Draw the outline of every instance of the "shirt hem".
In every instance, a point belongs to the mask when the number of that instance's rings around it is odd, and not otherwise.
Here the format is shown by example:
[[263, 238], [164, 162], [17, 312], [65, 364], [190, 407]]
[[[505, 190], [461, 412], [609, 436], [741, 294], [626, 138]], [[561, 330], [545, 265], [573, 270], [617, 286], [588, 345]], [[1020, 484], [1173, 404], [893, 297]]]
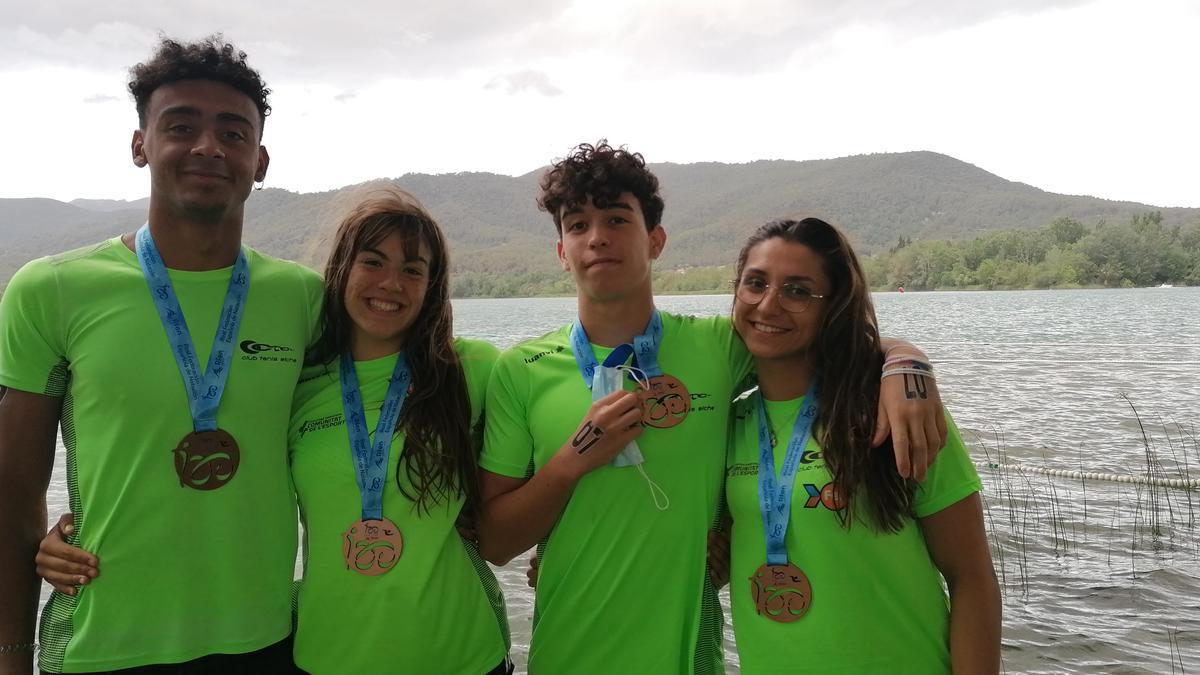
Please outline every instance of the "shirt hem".
[[[125, 669], [151, 665], [161, 665], [180, 664], [214, 654], [229, 654], [233, 655], [246, 654], [274, 645], [290, 635], [291, 629], [290, 625], [278, 635], [247, 642], [225, 643], [212, 647], [184, 653], [160, 654], [127, 658], [89, 661], [76, 658], [64, 658], [61, 671], [46, 670], [46, 672], [59, 672], [63, 673], [104, 671]], [[46, 669], [39, 662], [39, 668]]]

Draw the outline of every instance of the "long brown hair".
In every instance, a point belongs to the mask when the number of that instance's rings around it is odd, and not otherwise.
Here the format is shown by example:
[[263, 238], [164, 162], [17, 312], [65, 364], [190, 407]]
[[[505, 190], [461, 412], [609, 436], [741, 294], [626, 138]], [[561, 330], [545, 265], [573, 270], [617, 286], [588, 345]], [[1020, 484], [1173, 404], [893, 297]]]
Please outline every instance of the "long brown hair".
[[821, 384], [821, 403], [816, 424], [817, 438], [845, 508], [836, 512], [844, 527], [851, 526], [859, 497], [865, 498], [864, 511], [879, 531], [900, 531], [906, 518], [913, 518], [913, 483], [901, 477], [895, 468], [889, 442], [883, 448], [870, 448], [877, 414], [882, 356], [876, 318], [865, 276], [854, 252], [845, 236], [837, 228], [815, 217], [801, 220], [778, 220], [763, 225], [748, 238], [738, 257], [736, 284], [740, 282], [749, 253], [756, 245], [774, 238], [807, 246], [820, 257], [832, 287], [824, 301], [826, 308], [813, 348], [814, 375]]
[[[339, 225], [326, 268], [324, 298], [319, 336], [307, 357], [308, 363], [328, 365], [349, 351], [353, 327], [343, 299], [356, 253], [374, 246], [393, 233], [402, 235], [405, 257], [415, 258], [422, 242], [429, 247], [428, 286], [422, 307], [407, 334], [404, 348], [413, 384], [395, 431], [407, 434], [395, 477], [402, 494], [416, 503], [419, 512], [426, 512], [440, 501], [465, 496], [467, 510], [478, 506], [477, 453], [470, 427], [470, 400], [462, 365], [454, 348], [452, 330], [452, 308], [449, 296], [449, 261], [446, 240], [439, 226], [412, 195], [395, 188], [377, 188], [354, 206]], [[401, 479], [400, 471], [404, 471], [416, 493], [411, 495]]]

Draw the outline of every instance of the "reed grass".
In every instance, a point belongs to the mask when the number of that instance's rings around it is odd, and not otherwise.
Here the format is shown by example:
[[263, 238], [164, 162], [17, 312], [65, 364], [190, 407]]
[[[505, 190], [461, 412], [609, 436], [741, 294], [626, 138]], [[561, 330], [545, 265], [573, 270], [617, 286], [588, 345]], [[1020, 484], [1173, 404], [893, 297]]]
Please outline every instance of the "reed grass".
[[[970, 445], [996, 468], [983, 472], [985, 521], [989, 530], [989, 544], [1005, 600], [1029, 597], [1031, 576], [1061, 574], [1072, 562], [1088, 562], [1097, 557], [1096, 547], [1088, 545], [1097, 534], [1110, 578], [1124, 578], [1135, 584], [1149, 571], [1159, 568], [1165, 556], [1200, 559], [1200, 534], [1197, 530], [1200, 491], [1153, 484], [1111, 483], [1042, 475], [1039, 481], [1013, 467], [1002, 429], [991, 428], [986, 436], [976, 435]], [[1129, 398], [1123, 396], [1137, 424], [1137, 474], [1148, 478], [1193, 480], [1200, 465], [1200, 451], [1195, 428], [1157, 417], [1153, 428]], [[1096, 471], [1084, 464], [1082, 447], [1075, 452], [1080, 471]], [[1041, 467], [1051, 469], [1051, 457], [1042, 453]]]

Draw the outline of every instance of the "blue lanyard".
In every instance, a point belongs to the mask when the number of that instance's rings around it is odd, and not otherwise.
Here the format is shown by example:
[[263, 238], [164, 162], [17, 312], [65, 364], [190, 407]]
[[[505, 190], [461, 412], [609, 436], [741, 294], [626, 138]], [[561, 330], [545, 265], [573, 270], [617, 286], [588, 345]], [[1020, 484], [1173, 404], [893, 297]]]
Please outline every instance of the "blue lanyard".
[[402, 352], [397, 358], [374, 434], [373, 443], [367, 432], [364, 409], [353, 359], [349, 354], [343, 354], [340, 360], [340, 378], [345, 424], [349, 437], [357, 484], [360, 489], [363, 520], [382, 520], [383, 491], [393, 435], [409, 389], [410, 373], [405, 356]]
[[[603, 367], [611, 368], [621, 365], [632, 354], [634, 358], [634, 363], [648, 378], [662, 375], [657, 357], [662, 338], [663, 329], [661, 317], [658, 311], [654, 310], [644, 333], [634, 338], [633, 344], [626, 343], [616, 347], [603, 362]], [[570, 331], [570, 340], [573, 353], [586, 386], [592, 388], [596, 367], [601, 365], [595, 358], [589, 339], [580, 320], [576, 318]]]
[[758, 487], [760, 506], [766, 538], [767, 563], [771, 565], [782, 565], [788, 562], [785, 540], [789, 519], [794, 480], [802, 454], [810, 439], [813, 425], [819, 409], [818, 388], [815, 379], [806, 394], [804, 403], [796, 419], [779, 478], [776, 479], [771, 435], [761, 391], [758, 395], [758, 437], [760, 449], [760, 459], [758, 477]]
[[164, 263], [155, 245], [147, 223], [138, 230], [135, 240], [135, 251], [185, 384], [194, 432], [217, 430], [217, 412], [227, 381], [239, 328], [248, 292], [249, 272], [244, 251], [239, 251], [229, 283], [223, 307], [206, 371], [202, 373], [199, 368], [199, 362], [186, 321]]

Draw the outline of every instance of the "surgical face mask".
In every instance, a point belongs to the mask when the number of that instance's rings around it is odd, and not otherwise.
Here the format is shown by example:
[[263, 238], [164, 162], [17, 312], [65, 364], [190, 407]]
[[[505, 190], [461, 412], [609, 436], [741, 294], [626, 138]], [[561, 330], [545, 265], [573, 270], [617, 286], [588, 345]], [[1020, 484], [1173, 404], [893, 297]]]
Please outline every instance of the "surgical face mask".
[[[595, 369], [591, 391], [593, 402], [607, 395], [622, 389], [625, 373], [629, 372], [641, 387], [646, 387], [648, 380], [643, 372], [636, 368], [624, 365], [609, 368], [599, 364]], [[666, 510], [669, 506], [669, 499], [661, 487], [650, 478], [643, 467], [644, 457], [635, 441], [630, 441], [612, 461], [612, 466], [619, 468], [635, 465], [647, 483], [656, 507], [660, 510]]]
[[[592, 389], [592, 401], [594, 402], [614, 392], [621, 390], [625, 371], [631, 369], [627, 366], [607, 367], [600, 365], [595, 368]], [[635, 440], [630, 442], [611, 462], [614, 467], [622, 467], [638, 465], [644, 463], [644, 458]]]

